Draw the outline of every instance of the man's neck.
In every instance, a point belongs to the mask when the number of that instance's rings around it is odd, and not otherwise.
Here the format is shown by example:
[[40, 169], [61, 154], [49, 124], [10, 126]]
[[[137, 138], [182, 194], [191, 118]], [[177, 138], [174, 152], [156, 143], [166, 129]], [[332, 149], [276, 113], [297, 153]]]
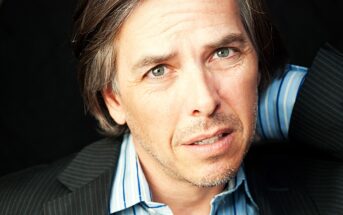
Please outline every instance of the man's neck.
[[204, 214], [208, 215], [210, 213], [211, 205], [210, 203], [214, 196], [218, 194], [224, 189], [225, 185], [223, 185], [212, 187], [199, 187], [192, 184], [186, 181], [181, 181], [171, 177], [162, 170], [159, 164], [154, 163], [152, 167], [150, 163], [148, 168], [141, 162], [142, 168], [149, 185], [152, 195], [153, 201], [166, 204], [176, 215], [185, 214], [189, 215], [194, 214], [200, 215]]

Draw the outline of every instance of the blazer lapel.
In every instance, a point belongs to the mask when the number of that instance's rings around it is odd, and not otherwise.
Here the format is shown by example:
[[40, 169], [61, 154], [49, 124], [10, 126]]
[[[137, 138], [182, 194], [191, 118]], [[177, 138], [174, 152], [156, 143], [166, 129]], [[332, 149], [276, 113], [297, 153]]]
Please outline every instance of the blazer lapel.
[[65, 170], [59, 175], [58, 180], [72, 192], [62, 197], [46, 203], [43, 209], [43, 213], [47, 215], [68, 215], [102, 215], [109, 214], [109, 201], [113, 176], [115, 172], [120, 151], [121, 139], [105, 139], [90, 145], [81, 151]]

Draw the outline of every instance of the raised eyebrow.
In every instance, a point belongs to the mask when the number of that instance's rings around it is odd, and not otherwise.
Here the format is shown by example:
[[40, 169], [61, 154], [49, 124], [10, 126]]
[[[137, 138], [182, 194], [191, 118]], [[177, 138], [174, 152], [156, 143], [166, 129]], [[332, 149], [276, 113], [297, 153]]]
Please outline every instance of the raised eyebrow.
[[136, 64], [134, 64], [133, 69], [134, 70], [144, 67], [150, 66], [152, 65], [156, 65], [161, 63], [167, 61], [172, 58], [175, 57], [176, 54], [174, 53], [168, 53], [170, 54], [163, 55], [149, 56], [145, 56], [138, 60]]
[[247, 39], [246, 38], [243, 34], [237, 33], [233, 33], [228, 35], [227, 35], [219, 40], [207, 45], [206, 44], [206, 48], [216, 49], [222, 47], [226, 46], [235, 42], [238, 42], [240, 46], [241, 45], [245, 45], [247, 43]]

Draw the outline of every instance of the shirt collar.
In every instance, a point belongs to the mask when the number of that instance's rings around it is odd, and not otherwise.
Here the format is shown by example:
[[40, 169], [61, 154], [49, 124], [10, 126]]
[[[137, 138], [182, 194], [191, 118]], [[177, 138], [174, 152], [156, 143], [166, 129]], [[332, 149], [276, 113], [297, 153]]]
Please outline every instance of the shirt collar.
[[226, 197], [228, 195], [237, 191], [238, 190], [240, 186], [244, 186], [244, 191], [246, 195], [251, 202], [253, 206], [257, 209], [258, 209], [258, 207], [256, 203], [253, 199], [251, 194], [249, 190], [248, 183], [245, 174], [243, 164], [239, 169], [236, 175], [233, 179], [229, 181], [226, 189], [222, 192], [217, 195], [213, 198], [213, 201], [216, 201]]
[[141, 202], [148, 202], [152, 200], [151, 195], [149, 187], [146, 179], [144, 175], [137, 156], [132, 141], [132, 136], [127, 133], [124, 137], [122, 144], [117, 168], [112, 188], [110, 202], [110, 212], [113, 213], [129, 208]]
[[[148, 183], [145, 177], [141, 167], [132, 141], [132, 137], [130, 134], [126, 134], [123, 140], [120, 154], [117, 168], [112, 188], [110, 202], [110, 214], [124, 210], [142, 202], [149, 203], [147, 202], [152, 202], [152, 196], [149, 187]], [[223, 198], [228, 195], [236, 191], [243, 184], [245, 193], [255, 207], [258, 208], [251, 195], [249, 191], [248, 186], [243, 167], [241, 167], [234, 178], [234, 179], [229, 182], [226, 189], [221, 193], [214, 197], [213, 201]]]

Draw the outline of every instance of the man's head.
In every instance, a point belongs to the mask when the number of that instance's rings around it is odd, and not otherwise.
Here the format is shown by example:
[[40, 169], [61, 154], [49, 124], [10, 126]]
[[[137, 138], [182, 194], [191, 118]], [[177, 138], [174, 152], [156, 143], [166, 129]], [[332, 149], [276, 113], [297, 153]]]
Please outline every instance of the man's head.
[[[114, 122], [108, 113], [107, 108], [103, 100], [101, 92], [108, 86], [115, 88], [116, 60], [116, 39], [125, 20], [139, 3], [145, 1], [135, 0], [111, 0], [99, 1], [81, 0], [75, 13], [74, 32], [74, 37], [73, 42], [75, 53], [80, 62], [79, 67], [79, 78], [81, 90], [87, 109], [98, 120], [101, 130], [108, 135], [113, 136], [119, 136], [126, 130], [126, 126], [120, 125]], [[241, 20], [248, 35], [253, 44], [258, 55], [259, 65], [259, 71], [261, 75], [260, 89], [263, 89], [277, 70], [282, 67], [285, 61], [285, 50], [281, 43], [278, 33], [271, 23], [265, 10], [264, 1], [246, 0], [236, 0], [239, 5]]]
[[[167, 0], [159, 1], [148, 0], [146, 1], [116, 1], [86, 2], [76, 24], [80, 28], [75, 37], [81, 63], [80, 73], [82, 89], [91, 111], [99, 120], [103, 128], [112, 133], [115, 124], [127, 125], [132, 134], [137, 153], [144, 167], [153, 166], [175, 179], [199, 186], [212, 186], [225, 182], [236, 172], [251, 141], [255, 128], [255, 117], [258, 86], [266, 82], [277, 66], [269, 60], [281, 60], [272, 54], [277, 48], [272, 40], [273, 30], [264, 13], [260, 4], [253, 0], [194, 0], [184, 1]], [[99, 13], [95, 18], [88, 13]]]

